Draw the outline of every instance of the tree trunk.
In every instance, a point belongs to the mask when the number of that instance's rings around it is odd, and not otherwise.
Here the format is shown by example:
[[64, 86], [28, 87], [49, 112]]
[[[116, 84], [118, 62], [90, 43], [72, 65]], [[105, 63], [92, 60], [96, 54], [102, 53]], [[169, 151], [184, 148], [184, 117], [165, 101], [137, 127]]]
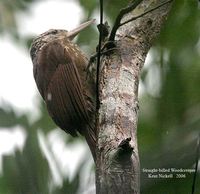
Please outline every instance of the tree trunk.
[[[136, 20], [128, 23], [120, 28], [117, 33], [116, 42], [116, 50], [106, 56], [103, 56], [101, 62], [100, 87], [100, 106], [98, 118], [98, 142], [97, 149], [96, 172], [96, 190], [97, 194], [136, 194], [140, 193], [140, 168], [137, 141], [137, 131], [138, 111], [139, 107], [138, 102], [138, 93], [139, 75], [144, 64], [147, 53], [152, 45], [152, 41], [157, 37], [170, 9], [170, 3], [169, 3], [155, 10]], [[144, 0], [136, 10], [125, 15], [122, 21], [126, 21], [131, 18], [152, 8], [159, 5], [162, 1], [160, 0]]]

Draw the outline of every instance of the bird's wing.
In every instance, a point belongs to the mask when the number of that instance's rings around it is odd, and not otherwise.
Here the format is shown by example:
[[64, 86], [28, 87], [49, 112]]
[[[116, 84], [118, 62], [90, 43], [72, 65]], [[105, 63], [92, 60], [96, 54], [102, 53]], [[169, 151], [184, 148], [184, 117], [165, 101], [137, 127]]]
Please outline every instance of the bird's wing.
[[[75, 64], [73, 60], [70, 60], [69, 49], [66, 50], [64, 46], [57, 41], [52, 43], [47, 50], [48, 55], [51, 60], [48, 60], [50, 66], [57, 66], [51, 77], [49, 80], [46, 91], [45, 99], [49, 113], [57, 125], [72, 135], [76, 135], [76, 131], [77, 129], [80, 133], [84, 133], [81, 130], [82, 125], [89, 123], [89, 118], [87, 108], [87, 103], [84, 97], [83, 87], [82, 86], [80, 77]], [[49, 75], [52, 73], [50, 71]]]

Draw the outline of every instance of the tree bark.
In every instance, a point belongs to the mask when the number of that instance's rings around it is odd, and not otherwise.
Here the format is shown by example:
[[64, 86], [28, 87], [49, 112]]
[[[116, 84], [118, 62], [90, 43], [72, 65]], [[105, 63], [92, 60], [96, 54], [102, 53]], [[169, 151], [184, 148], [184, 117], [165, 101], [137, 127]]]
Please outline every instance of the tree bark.
[[[116, 44], [116, 49], [108, 55], [102, 57], [101, 63], [100, 86], [100, 92], [99, 96], [100, 100], [100, 107], [98, 115], [98, 142], [97, 149], [96, 172], [96, 190], [97, 194], [136, 194], [140, 193], [140, 168], [137, 141], [137, 131], [138, 111], [139, 107], [138, 102], [138, 93], [139, 75], [144, 64], [147, 53], [152, 45], [152, 41], [158, 36], [162, 25], [166, 18], [171, 7], [171, 2], [161, 7], [134, 21], [130, 22], [123, 26], [117, 31]], [[157, 0], [144, 0], [137, 9], [125, 15], [123, 22], [141, 13], [146, 12], [144, 11], [158, 5], [163, 1]]]

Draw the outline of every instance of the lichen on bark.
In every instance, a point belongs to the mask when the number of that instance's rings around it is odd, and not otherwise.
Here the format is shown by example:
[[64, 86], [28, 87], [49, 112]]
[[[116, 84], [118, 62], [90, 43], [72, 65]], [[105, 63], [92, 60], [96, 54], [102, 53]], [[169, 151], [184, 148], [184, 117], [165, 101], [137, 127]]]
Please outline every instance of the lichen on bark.
[[[140, 170], [138, 150], [137, 139], [137, 128], [139, 104], [138, 101], [138, 86], [140, 73], [145, 61], [146, 56], [152, 44], [153, 40], [157, 37], [170, 9], [170, 4], [168, 4], [154, 11], [135, 21], [130, 22], [120, 28], [117, 33], [116, 42], [116, 48], [108, 55], [102, 57], [101, 64], [100, 87], [99, 100], [100, 98], [100, 105], [98, 121], [98, 142], [97, 149], [96, 172], [96, 189], [98, 194], [138, 194], [140, 191]], [[123, 19], [123, 22], [131, 18], [140, 12], [144, 12], [148, 7], [161, 1], [150, 1], [144, 0], [140, 6], [135, 10], [127, 14]]]

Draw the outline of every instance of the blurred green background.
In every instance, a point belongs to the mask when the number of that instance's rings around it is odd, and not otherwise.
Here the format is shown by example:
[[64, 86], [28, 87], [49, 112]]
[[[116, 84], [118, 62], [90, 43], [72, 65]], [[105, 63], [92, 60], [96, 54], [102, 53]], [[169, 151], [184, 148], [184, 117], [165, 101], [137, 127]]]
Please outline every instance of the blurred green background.
[[[200, 16], [197, 0], [177, 0], [174, 4], [169, 17], [163, 28], [159, 37], [155, 42], [149, 53], [141, 75], [139, 95], [140, 107], [138, 134], [139, 151], [141, 164], [141, 194], [186, 194], [191, 193], [192, 185], [193, 173], [184, 173], [184, 178], [177, 178], [175, 174], [173, 179], [158, 179], [148, 178], [143, 169], [163, 168], [190, 169], [194, 169], [196, 153], [196, 144], [200, 126]], [[84, 148], [85, 144], [82, 138], [73, 139], [56, 128], [47, 113], [41, 98], [37, 95], [39, 103], [35, 107], [39, 113], [35, 119], [32, 118], [32, 113], [27, 111], [19, 112], [17, 108], [8, 103], [1, 103], [0, 112], [0, 130], [5, 129], [12, 132], [13, 128], [17, 126], [25, 132], [25, 141], [22, 149], [15, 149], [11, 154], [4, 154], [1, 156], [2, 168], [0, 174], [0, 194], [84, 194], [94, 193], [94, 168], [92, 164], [92, 160], [88, 153], [82, 157], [72, 175], [62, 172], [63, 170], [57, 160], [48, 137], [53, 131], [64, 137], [63, 140], [65, 149], [72, 149], [78, 144]], [[41, 2], [48, 4], [51, 1], [27, 0], [0, 0], [0, 36], [8, 35], [13, 42], [13, 45], [18, 45], [28, 50], [32, 39], [35, 35], [24, 35], [18, 24], [16, 17], [18, 13], [22, 13], [28, 14], [35, 5]], [[98, 35], [95, 27], [91, 27], [79, 35], [76, 41], [83, 48], [85, 52], [90, 53], [94, 52], [98, 41]], [[75, 3], [82, 10], [81, 21], [85, 21], [89, 18], [96, 18], [98, 22], [98, 1], [92, 0], [79, 0], [73, 1], [67, 0], [63, 2]], [[114, 19], [121, 8], [125, 6], [129, 1], [111, 0], [105, 1], [105, 18], [112, 26]], [[56, 183], [55, 174], [52, 173], [51, 162], [56, 166], [56, 173], [59, 174], [61, 184]], [[200, 175], [198, 171], [196, 189], [196, 193], [200, 193]], [[66, 159], [74, 163], [73, 155]], [[67, 22], [68, 18], [59, 18]], [[77, 147], [74, 152], [79, 154]], [[44, 145], [42, 150], [41, 138]], [[60, 4], [61, 0], [55, 2]], [[44, 153], [44, 146], [47, 151]], [[2, 71], [2, 65], [2, 61], [0, 65]], [[61, 158], [66, 156], [61, 154]], [[77, 16], [72, 15], [72, 18]]]

